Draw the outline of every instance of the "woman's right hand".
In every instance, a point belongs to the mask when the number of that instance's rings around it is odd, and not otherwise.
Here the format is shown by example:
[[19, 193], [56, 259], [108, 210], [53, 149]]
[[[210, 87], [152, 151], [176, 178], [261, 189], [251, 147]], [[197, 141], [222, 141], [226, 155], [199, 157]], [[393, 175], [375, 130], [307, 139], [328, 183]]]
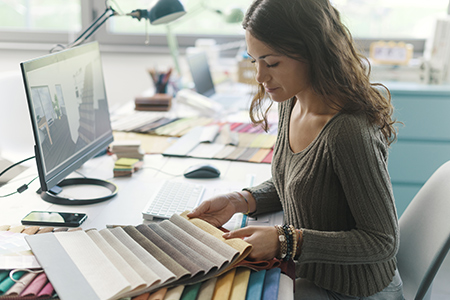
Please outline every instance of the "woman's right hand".
[[192, 218], [198, 218], [202, 219], [216, 227], [220, 227], [226, 223], [233, 215], [242, 210], [238, 209], [242, 206], [240, 195], [235, 192], [222, 195], [216, 196], [210, 199], [204, 201], [197, 207], [188, 214], [187, 217]]

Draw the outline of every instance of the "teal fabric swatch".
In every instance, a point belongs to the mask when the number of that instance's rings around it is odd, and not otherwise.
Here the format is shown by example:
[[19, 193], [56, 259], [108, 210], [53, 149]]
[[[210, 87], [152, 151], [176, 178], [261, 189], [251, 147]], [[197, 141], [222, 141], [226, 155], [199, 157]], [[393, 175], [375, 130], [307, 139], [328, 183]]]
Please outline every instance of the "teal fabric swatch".
[[262, 296], [262, 300], [274, 300], [278, 299], [278, 293], [280, 280], [281, 270], [280, 268], [272, 268], [274, 269], [267, 270], [266, 275], [264, 281], [263, 291]]
[[260, 300], [262, 299], [262, 295], [265, 277], [266, 275], [266, 270], [261, 270], [259, 271], [252, 271], [250, 275], [247, 291], [246, 300]]
[[197, 297], [200, 288], [202, 283], [200, 282], [192, 285], [186, 285], [181, 296], [180, 300], [195, 300]]
[[[0, 295], [2, 295], [8, 291], [15, 283], [9, 276], [9, 271], [7, 275], [7, 276], [0, 284]], [[19, 280], [25, 272], [26, 271], [17, 271], [19, 272], [15, 272], [12, 277], [16, 280]]]
[[8, 270], [2, 270], [4, 271], [0, 271], [0, 283], [6, 278], [8, 277], [10, 271]]

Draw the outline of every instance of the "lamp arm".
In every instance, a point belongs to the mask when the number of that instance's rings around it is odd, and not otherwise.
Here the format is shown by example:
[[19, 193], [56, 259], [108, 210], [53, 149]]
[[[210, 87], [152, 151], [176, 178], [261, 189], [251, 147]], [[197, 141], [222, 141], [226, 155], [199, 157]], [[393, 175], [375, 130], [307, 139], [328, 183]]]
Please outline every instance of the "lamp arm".
[[[116, 12], [112, 7], [108, 6], [105, 10], [102, 15], [97, 18], [76, 40], [70, 44], [69, 44], [67, 48], [75, 47], [76, 46], [83, 43], [86, 40], [93, 34], [111, 17], [118, 14]], [[111, 13], [108, 15], [106, 14]]]

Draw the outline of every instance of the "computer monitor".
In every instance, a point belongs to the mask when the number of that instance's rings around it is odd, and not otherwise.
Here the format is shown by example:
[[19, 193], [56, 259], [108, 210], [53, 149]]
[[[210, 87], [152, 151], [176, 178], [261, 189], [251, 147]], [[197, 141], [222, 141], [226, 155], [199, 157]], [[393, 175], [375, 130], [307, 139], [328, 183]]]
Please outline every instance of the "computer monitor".
[[186, 54], [187, 61], [191, 74], [195, 87], [196, 92], [205, 96], [209, 97], [215, 94], [215, 88], [212, 77], [208, 60], [207, 53], [203, 51], [197, 51], [199, 52], [190, 53]]
[[[117, 191], [117, 187], [110, 182], [98, 179], [86, 178], [78, 178], [66, 179], [66, 177], [80, 167], [88, 160], [107, 149], [108, 145], [113, 141], [112, 131], [98, 43], [94, 42], [20, 63], [21, 67], [35, 141], [35, 153], [41, 188], [41, 195], [43, 199], [51, 203], [75, 205], [96, 203], [113, 197]], [[70, 199], [57, 196], [61, 187], [74, 184], [90, 184], [99, 185], [109, 189], [111, 193], [106, 196], [92, 199]]]

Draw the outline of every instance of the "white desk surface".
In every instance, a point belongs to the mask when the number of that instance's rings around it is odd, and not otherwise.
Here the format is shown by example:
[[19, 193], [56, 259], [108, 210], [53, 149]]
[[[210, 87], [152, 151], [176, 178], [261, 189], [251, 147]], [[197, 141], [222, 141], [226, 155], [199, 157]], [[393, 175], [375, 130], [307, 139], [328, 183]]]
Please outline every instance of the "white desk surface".
[[[270, 178], [270, 164], [259, 164], [233, 161], [170, 157], [159, 155], [145, 155], [143, 168], [130, 177], [118, 178], [113, 178], [113, 171], [114, 161], [112, 156], [103, 156], [92, 159], [83, 165], [78, 171], [86, 177], [105, 179], [112, 181], [120, 187], [117, 195], [111, 199], [97, 204], [73, 206], [51, 204], [41, 199], [36, 191], [40, 186], [38, 179], [33, 182], [25, 192], [0, 199], [0, 225], [21, 225], [20, 221], [29, 212], [35, 210], [86, 213], [88, 217], [81, 227], [85, 229], [95, 228], [102, 229], [109, 225], [136, 225], [144, 223], [141, 212], [159, 185], [165, 180], [176, 180], [203, 184], [207, 188], [230, 189], [238, 189], [248, 186], [249, 176], [253, 176], [255, 185], [260, 183]], [[221, 173], [221, 177], [214, 179], [187, 179], [182, 176], [171, 176], [165, 173], [180, 175], [190, 166], [201, 163], [208, 163], [217, 167]], [[29, 182], [38, 175], [35, 167], [31, 167], [5, 185], [0, 188], [0, 195], [5, 195], [13, 192], [22, 185]], [[70, 193], [76, 193], [80, 192], [84, 194], [97, 193], [97, 190], [90, 190], [89, 188], [77, 187]], [[76, 173], [72, 177], [80, 177]]]

